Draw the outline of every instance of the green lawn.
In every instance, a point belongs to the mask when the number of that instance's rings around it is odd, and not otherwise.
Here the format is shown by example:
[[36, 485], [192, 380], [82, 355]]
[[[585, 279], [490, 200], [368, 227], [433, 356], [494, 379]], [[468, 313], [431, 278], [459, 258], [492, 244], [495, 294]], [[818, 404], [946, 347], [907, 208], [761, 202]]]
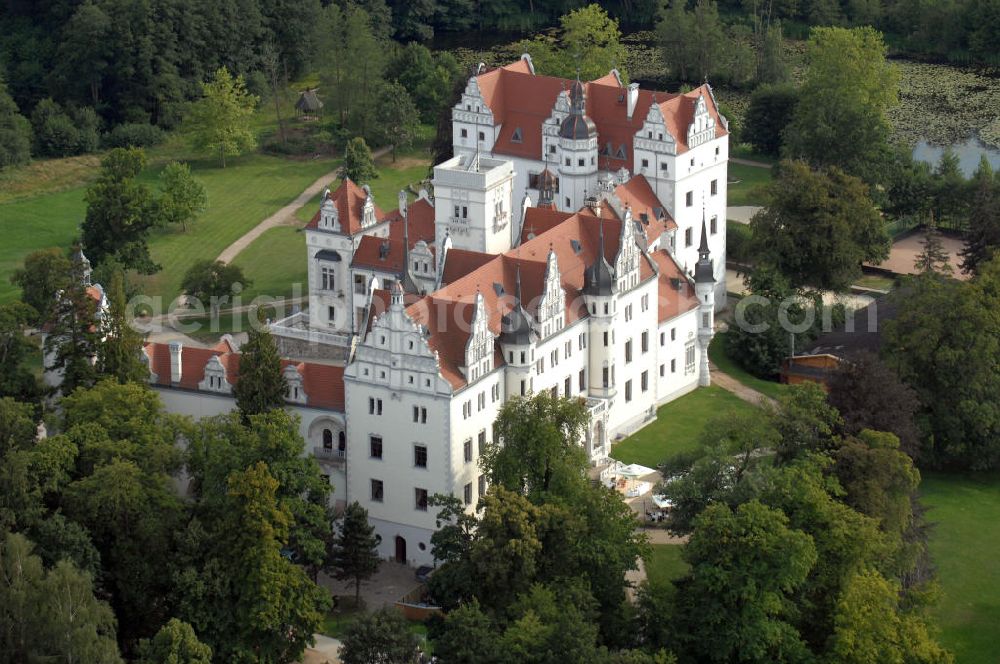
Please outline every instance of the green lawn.
[[19, 289], [10, 283], [10, 276], [22, 263], [24, 256], [34, 250], [54, 246], [68, 247], [77, 233], [85, 212], [82, 187], [57, 193], [0, 204], [0, 260], [0, 303], [12, 301], [18, 297]]
[[737, 164], [730, 162], [728, 166], [728, 206], [763, 205], [763, 199], [760, 187], [770, 182], [773, 176], [770, 169]]
[[709, 347], [709, 357], [719, 370], [731, 376], [743, 384], [772, 398], [777, 398], [789, 390], [788, 386], [780, 383], [755, 377], [743, 369], [725, 353], [725, 333], [716, 333]]
[[[419, 191], [419, 183], [427, 177], [431, 161], [429, 150], [429, 140], [420, 139], [414, 147], [398, 152], [396, 162], [392, 161], [391, 154], [376, 159], [376, 166], [379, 176], [367, 184], [371, 187], [375, 202], [385, 213], [398, 208], [398, 191], [412, 184]], [[308, 223], [319, 208], [322, 192], [315, 196], [305, 205], [296, 212], [296, 217], [304, 223]], [[330, 181], [329, 188], [334, 191], [339, 185], [339, 181]], [[412, 201], [415, 197], [411, 194], [408, 198]]]
[[997, 562], [997, 554], [1000, 549], [1000, 474], [986, 474], [965, 476], [925, 473], [921, 488], [924, 504], [930, 508], [926, 516], [934, 525], [930, 535], [930, 546], [933, 562], [937, 566], [942, 595], [936, 614], [942, 630], [941, 639], [943, 644], [954, 652], [956, 662], [963, 664], [985, 664], [997, 661], [996, 643], [1000, 640], [1000, 566]]
[[650, 553], [643, 559], [648, 581], [652, 584], [658, 585], [665, 584], [681, 576], [687, 572], [689, 565], [681, 559], [682, 545], [674, 544], [656, 544], [650, 546]]
[[611, 453], [612, 457], [624, 463], [638, 463], [652, 468], [673, 454], [697, 449], [700, 436], [707, 422], [716, 416], [749, 411], [757, 407], [716, 386], [700, 388], [659, 408], [656, 420], [614, 446]]
[[293, 284], [299, 284], [298, 295], [308, 295], [306, 250], [305, 249], [305, 235], [299, 228], [288, 226], [280, 226], [267, 231], [236, 257], [234, 264], [242, 268], [245, 274], [252, 283], [243, 293], [245, 303], [257, 295], [273, 297], [294, 296]]
[[879, 275], [867, 274], [855, 281], [855, 285], [862, 287], [888, 291], [895, 287], [895, 280], [891, 278]]

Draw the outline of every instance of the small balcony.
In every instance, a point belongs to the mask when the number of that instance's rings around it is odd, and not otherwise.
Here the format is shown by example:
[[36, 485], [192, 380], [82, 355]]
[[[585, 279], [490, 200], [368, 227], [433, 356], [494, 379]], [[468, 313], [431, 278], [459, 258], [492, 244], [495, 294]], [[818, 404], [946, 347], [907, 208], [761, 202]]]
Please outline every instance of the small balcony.
[[336, 449], [328, 448], [321, 446], [315, 446], [313, 449], [314, 456], [319, 462], [331, 464], [337, 466], [345, 466], [346, 460], [345, 451]]

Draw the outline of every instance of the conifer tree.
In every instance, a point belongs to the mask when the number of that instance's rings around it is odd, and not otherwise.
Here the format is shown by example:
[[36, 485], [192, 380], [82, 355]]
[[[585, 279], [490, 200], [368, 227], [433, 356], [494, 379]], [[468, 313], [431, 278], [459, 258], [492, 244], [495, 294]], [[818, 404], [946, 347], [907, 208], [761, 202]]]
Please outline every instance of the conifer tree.
[[977, 273], [980, 265], [989, 261], [994, 252], [1000, 251], [1000, 185], [984, 155], [972, 181], [972, 198], [968, 226], [967, 243], [962, 252], [962, 271], [966, 273]]
[[45, 353], [52, 356], [52, 362], [46, 369], [62, 373], [61, 392], [68, 395], [78, 387], [92, 385], [96, 377], [94, 361], [97, 350], [98, 331], [96, 324], [97, 302], [88, 292], [88, 282], [81, 263], [74, 261], [66, 287], [56, 295], [50, 330], [45, 342]]
[[355, 583], [355, 602], [359, 602], [361, 581], [368, 579], [378, 570], [380, 559], [376, 550], [378, 543], [373, 527], [369, 524], [367, 511], [356, 501], [346, 508], [340, 530], [335, 539], [335, 550], [333, 558], [334, 576], [339, 580], [353, 579]]
[[241, 354], [239, 378], [233, 390], [237, 406], [245, 423], [251, 416], [283, 408], [287, 389], [287, 385], [281, 369], [281, 362], [274, 339], [266, 329], [256, 329], [252, 326], [248, 331], [249, 339], [241, 348]]
[[371, 151], [363, 137], [355, 137], [346, 145], [344, 156], [343, 175], [356, 183], [363, 183], [378, 177]]
[[925, 231], [925, 236], [922, 242], [922, 251], [915, 257], [914, 268], [922, 274], [935, 273], [933, 274], [949, 275], [953, 272], [949, 260], [949, 255], [945, 250], [941, 241], [941, 236], [932, 215]]
[[107, 294], [109, 304], [108, 315], [102, 322], [102, 331], [104, 338], [98, 347], [98, 356], [97, 371], [102, 375], [112, 377], [120, 383], [143, 382], [148, 376], [148, 370], [141, 358], [143, 336], [132, 327], [127, 315], [127, 303], [124, 284], [124, 276], [120, 270], [113, 275]]

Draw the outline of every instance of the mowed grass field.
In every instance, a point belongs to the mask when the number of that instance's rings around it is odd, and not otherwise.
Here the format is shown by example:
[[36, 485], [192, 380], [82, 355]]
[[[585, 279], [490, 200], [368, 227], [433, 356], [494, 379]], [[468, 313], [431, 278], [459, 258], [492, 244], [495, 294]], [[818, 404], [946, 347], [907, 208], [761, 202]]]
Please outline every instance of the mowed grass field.
[[648, 580], [651, 585], [664, 585], [688, 572], [689, 566], [681, 557], [683, 546], [679, 544], [652, 544], [650, 548], [650, 552], [643, 560]]
[[612, 449], [611, 456], [624, 463], [636, 463], [653, 468], [673, 454], [697, 449], [700, 437], [707, 423], [715, 417], [734, 413], [751, 411], [757, 407], [716, 386], [698, 388], [686, 395], [658, 408], [656, 420], [617, 444]]
[[921, 486], [922, 501], [928, 508], [927, 518], [933, 525], [930, 535], [930, 548], [933, 562], [937, 567], [942, 596], [935, 610], [935, 616], [941, 628], [940, 641], [952, 651], [958, 664], [991, 664], [998, 661], [997, 644], [1000, 640], [1000, 562], [996, 559], [1000, 548], [1000, 474], [956, 475], [925, 473]]
[[[213, 259], [227, 246], [268, 216], [288, 203], [320, 176], [335, 169], [340, 162], [332, 159], [297, 160], [254, 154], [232, 159], [224, 170], [213, 161], [190, 161], [194, 174], [205, 186], [208, 196], [208, 210], [185, 231], [175, 228], [153, 230], [150, 240], [152, 258], [164, 268], [157, 274], [138, 278], [145, 294], [163, 297], [165, 306], [180, 292], [180, 283], [187, 268], [197, 259]], [[17, 298], [17, 289], [9, 283], [10, 275], [21, 263], [24, 256], [34, 250], [54, 246], [68, 247], [78, 233], [79, 226], [85, 216], [84, 187], [0, 203], [0, 230], [5, 240], [0, 246], [0, 303]], [[287, 254], [259, 250], [255, 268], [266, 274], [268, 269], [285, 269], [288, 264], [277, 265]], [[162, 167], [158, 166], [146, 171], [141, 178], [155, 190]]]
[[[233, 263], [241, 268], [251, 283], [242, 294], [244, 302], [248, 302], [257, 296], [277, 297], [308, 296], [307, 269], [305, 235], [299, 227], [281, 226], [268, 230], [239, 254]], [[293, 284], [299, 284], [298, 294], [294, 291]]]
[[728, 162], [728, 198], [727, 205], [732, 206], [763, 205], [763, 195], [761, 188], [772, 180], [772, 173], [771, 169]]

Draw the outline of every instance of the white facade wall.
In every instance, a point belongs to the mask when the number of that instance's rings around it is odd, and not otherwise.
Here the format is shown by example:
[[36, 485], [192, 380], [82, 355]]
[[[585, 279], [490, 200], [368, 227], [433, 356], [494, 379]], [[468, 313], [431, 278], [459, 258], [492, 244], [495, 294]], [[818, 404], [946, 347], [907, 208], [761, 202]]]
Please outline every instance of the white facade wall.
[[511, 161], [481, 157], [477, 168], [469, 169], [471, 156], [459, 156], [435, 166], [434, 173], [436, 246], [441, 246], [446, 233], [450, 235], [454, 247], [491, 254], [503, 253], [512, 247], [514, 221], [516, 217], [512, 195], [514, 173]]
[[[162, 401], [167, 412], [189, 416], [196, 420], [229, 413], [236, 409], [235, 399], [229, 395], [195, 391], [151, 385]], [[329, 428], [333, 434], [334, 443], [336, 447], [337, 433], [345, 429], [344, 413], [300, 406], [288, 406], [289, 410], [300, 417], [300, 432], [305, 442], [302, 456], [314, 455], [314, 448], [323, 446], [323, 428]], [[346, 470], [343, 464], [330, 464], [319, 460], [323, 473], [328, 476], [331, 486], [330, 503], [333, 507], [343, 505], [347, 495], [347, 483]]]
[[[694, 309], [658, 324], [655, 342], [657, 349], [655, 370], [656, 382], [656, 403], [660, 404], [670, 401], [694, 389], [698, 384], [698, 375], [697, 370], [700, 364], [700, 347], [697, 342], [698, 324], [698, 310]], [[695, 353], [694, 369], [689, 371], [686, 364], [686, 349], [692, 345]]]

